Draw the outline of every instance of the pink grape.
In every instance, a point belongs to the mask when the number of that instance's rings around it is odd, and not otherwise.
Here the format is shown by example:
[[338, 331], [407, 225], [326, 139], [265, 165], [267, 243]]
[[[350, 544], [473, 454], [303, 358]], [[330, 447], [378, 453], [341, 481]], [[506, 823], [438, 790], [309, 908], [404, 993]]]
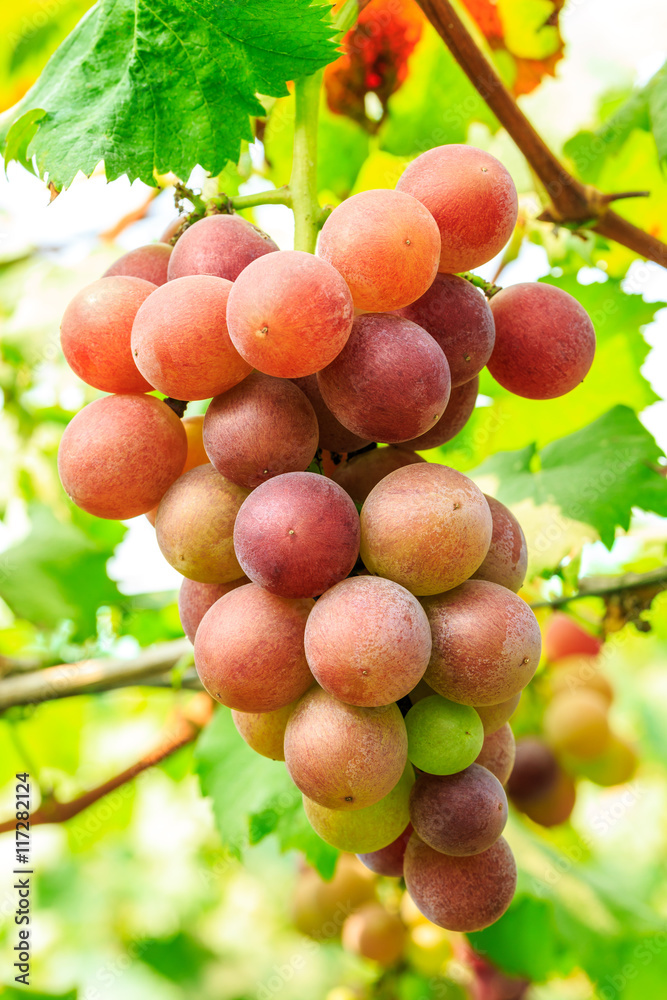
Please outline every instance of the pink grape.
[[351, 295], [341, 275], [326, 261], [302, 251], [280, 251], [263, 257], [251, 263], [235, 282], [229, 297], [227, 319], [230, 335], [235, 346], [247, 362], [265, 374], [288, 378], [307, 376], [328, 365], [343, 348], [350, 334], [354, 314]]
[[69, 423], [62, 437], [58, 455], [58, 468], [62, 484], [70, 499], [83, 510], [98, 517], [112, 519], [127, 519], [147, 512], [158, 502], [183, 469], [187, 452], [187, 437], [181, 421], [164, 402], [152, 396], [126, 394], [102, 397], [84, 407]]
[[370, 441], [355, 434], [342, 425], [338, 419], [333, 415], [324, 402], [319, 387], [316, 374], [299, 378], [291, 379], [306, 396], [313, 407], [317, 418], [319, 429], [319, 448], [341, 455], [356, 451], [368, 445]]
[[387, 312], [407, 305], [420, 297], [431, 285], [437, 273], [440, 256], [440, 233], [431, 214], [419, 201], [402, 192], [385, 189], [363, 191], [343, 201], [327, 219], [320, 234], [317, 254], [336, 268], [346, 281], [357, 309], [369, 312]]
[[243, 576], [238, 579], [226, 584], [217, 584], [201, 583], [185, 578], [181, 585], [178, 600], [179, 616], [185, 633], [190, 642], [194, 644], [197, 629], [203, 617], [214, 603], [231, 590], [251, 582]]
[[168, 267], [173, 247], [163, 242], [159, 242], [138, 247], [130, 251], [119, 258], [105, 271], [103, 277], [122, 275], [132, 276], [146, 280], [158, 286], [166, 283]]
[[156, 290], [138, 311], [132, 330], [132, 351], [135, 363], [145, 377], [160, 391], [171, 397], [182, 400], [206, 399], [232, 388], [250, 374], [251, 367], [239, 354], [230, 340], [225, 314], [232, 283], [224, 279], [203, 275], [195, 275], [170, 281]]
[[282, 708], [303, 694], [314, 683], [304, 654], [303, 637], [307, 618], [313, 606], [311, 599], [289, 600], [273, 595], [252, 583], [230, 591], [210, 608], [200, 623], [195, 640], [195, 664], [201, 681], [212, 697], [233, 709], [248, 713], [269, 712]]
[[140, 278], [125, 276], [115, 276], [98, 280], [80, 291], [68, 305], [61, 323], [61, 346], [68, 364], [81, 379], [93, 387], [109, 393], [138, 393], [150, 391], [153, 387], [137, 368], [131, 350], [131, 333], [134, 320], [140, 307], [156, 289], [155, 285]]
[[485, 495], [491, 512], [493, 523], [492, 539], [487, 555], [479, 568], [473, 573], [471, 578], [485, 580], [502, 585], [516, 593], [521, 587], [525, 579], [527, 569], [528, 555], [526, 539], [519, 523], [511, 511], [495, 498]]
[[390, 473], [405, 466], [424, 462], [424, 458], [407, 451], [400, 451], [394, 447], [374, 449], [352, 457], [336, 466], [331, 478], [343, 488], [356, 503], [363, 504], [372, 489]]
[[169, 263], [169, 280], [186, 276], [204, 274], [235, 281], [241, 272], [253, 261], [279, 249], [274, 241], [260, 229], [240, 216], [231, 214], [208, 216], [191, 225], [178, 239]]
[[502, 250], [512, 235], [518, 214], [518, 197], [512, 179], [505, 167], [494, 157], [483, 151], [467, 145], [451, 144], [430, 149], [416, 158], [407, 168], [397, 184], [397, 190], [410, 194], [420, 200], [434, 217], [441, 234], [441, 254], [439, 270], [445, 272], [467, 271], [486, 263]]

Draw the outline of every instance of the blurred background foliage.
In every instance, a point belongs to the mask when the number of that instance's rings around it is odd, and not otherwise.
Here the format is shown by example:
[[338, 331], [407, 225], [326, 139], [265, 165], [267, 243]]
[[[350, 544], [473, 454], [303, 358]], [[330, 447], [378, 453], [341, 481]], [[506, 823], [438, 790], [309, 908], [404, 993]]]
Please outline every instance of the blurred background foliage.
[[[563, 399], [535, 403], [508, 394], [485, 371], [476, 413], [458, 437], [429, 457], [465, 471], [515, 510], [528, 536], [531, 558], [526, 600], [549, 600], [577, 590], [577, 579], [662, 569], [665, 564], [667, 498], [663, 449], [667, 446], [666, 272], [601, 239], [536, 221], [544, 196], [521, 155], [468, 82], [412, 0], [372, 0], [344, 55], [326, 69], [321, 111], [318, 179], [322, 203], [334, 204], [358, 190], [393, 185], [408, 159], [437, 144], [467, 141], [490, 151], [508, 165], [520, 193], [520, 224], [505, 254], [479, 271], [500, 284], [541, 278], [567, 289], [591, 312], [598, 338], [597, 358], [585, 383]], [[250, 752], [221, 708], [199, 739], [67, 822], [33, 830], [37, 878], [32, 996], [79, 1000], [296, 998], [396, 997], [403, 1000], [476, 996], [464, 945], [453, 935], [430, 939], [393, 882], [373, 887], [391, 912], [400, 911], [406, 927], [405, 957], [389, 969], [343, 950], [336, 936], [322, 944], [304, 937], [293, 914], [307, 861], [330, 879], [337, 856], [310, 831], [284, 768]], [[1, 182], [0, 313], [3, 328], [0, 367], [0, 676], [21, 668], [109, 656], [133, 659], [145, 646], [182, 636], [176, 605], [177, 576], [162, 559], [144, 517], [124, 525], [93, 519], [70, 505], [58, 484], [55, 459], [60, 434], [73, 413], [97, 394], [74, 377], [58, 350], [58, 325], [67, 301], [124, 250], [157, 238], [175, 215], [170, 177], [159, 191], [121, 180], [107, 186], [101, 168], [52, 202], [44, 185], [13, 162]], [[604, 789], [582, 779], [571, 821], [547, 831], [514, 812], [508, 831], [521, 870], [517, 898], [499, 924], [470, 938], [474, 947], [509, 975], [530, 980], [529, 1000], [660, 1000], [667, 980], [667, 602], [658, 585], [633, 602], [590, 597], [570, 605], [575, 618], [605, 639], [603, 663], [616, 695], [612, 713], [616, 730], [636, 747], [641, 766], [631, 783]], [[650, 190], [650, 197], [618, 202], [618, 212], [658, 237], [667, 238], [667, 104], [664, 69], [667, 10], [656, 0], [563, 3], [546, 0], [464, 0], [467, 21], [534, 123], [576, 176], [607, 191]], [[135, 687], [8, 710], [0, 717], [1, 819], [10, 816], [14, 773], [29, 769], [38, 801], [68, 800], [112, 777], [150, 751], [193, 697], [176, 671], [168, 688]], [[0, 106], [9, 107], [27, 92], [51, 54], [91, 4], [83, 0], [23, 0], [0, 14]], [[195, 173], [191, 183], [231, 194], [282, 185], [290, 176], [293, 98], [266, 99], [267, 116], [255, 122], [257, 139], [217, 180]], [[545, 698], [539, 675], [515, 718], [518, 734], [538, 732]], [[274, 206], [250, 214], [286, 248], [292, 236], [288, 211]], [[1, 837], [3, 901], [11, 896], [12, 837]], [[2, 953], [12, 956], [14, 925], [3, 903]], [[7, 974], [0, 995], [19, 997]]]

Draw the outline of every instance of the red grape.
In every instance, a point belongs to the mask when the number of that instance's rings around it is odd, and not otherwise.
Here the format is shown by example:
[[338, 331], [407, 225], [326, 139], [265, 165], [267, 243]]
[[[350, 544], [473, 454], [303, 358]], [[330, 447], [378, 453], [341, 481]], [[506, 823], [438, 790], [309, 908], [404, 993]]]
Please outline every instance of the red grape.
[[224, 584], [217, 584], [201, 583], [185, 578], [181, 585], [178, 600], [179, 616], [185, 633], [190, 642], [194, 644], [196, 632], [201, 621], [205, 614], [214, 603], [231, 590], [251, 582], [243, 576], [237, 580]]
[[319, 448], [341, 455], [356, 451], [368, 445], [370, 440], [359, 437], [342, 425], [326, 406], [320, 391], [316, 373], [302, 378], [291, 379], [307, 397], [313, 407], [317, 418], [319, 429]]
[[509, 286], [494, 296], [491, 303], [496, 329], [496, 342], [487, 368], [499, 384], [516, 395], [531, 399], [551, 399], [567, 394], [581, 383], [591, 367], [595, 352], [595, 332], [588, 313], [573, 296], [561, 289], [545, 283], [529, 282]]
[[488, 553], [480, 567], [472, 575], [473, 579], [486, 580], [503, 586], [517, 593], [521, 587], [526, 575], [528, 556], [526, 539], [519, 523], [510, 510], [493, 497], [485, 495], [492, 515], [493, 529], [491, 542]]
[[489, 360], [495, 341], [495, 327], [493, 314], [484, 294], [470, 282], [456, 275], [439, 273], [430, 287], [421, 298], [401, 310], [401, 314], [419, 325], [433, 337], [445, 353], [449, 364], [453, 388], [465, 384], [480, 372]]
[[308, 599], [289, 600], [273, 595], [253, 584], [247, 584], [228, 593], [211, 607], [200, 623], [195, 640], [195, 663], [200, 679], [211, 696], [231, 708], [250, 713], [276, 711], [302, 695], [314, 683], [304, 654], [303, 637], [306, 621], [314, 602]]
[[439, 447], [455, 437], [464, 427], [474, 410], [478, 394], [479, 377], [476, 376], [468, 382], [451, 390], [449, 401], [441, 418], [432, 428], [416, 438], [398, 443], [398, 449], [409, 451], [421, 451]]
[[318, 445], [318, 425], [314, 410], [305, 395], [291, 381], [253, 372], [241, 384], [214, 398], [207, 411], [204, 426], [204, 442], [207, 454], [216, 468], [230, 480], [250, 489], [281, 473], [305, 470], [313, 459]]
[[359, 519], [353, 502], [343, 490], [329, 479], [315, 473], [295, 472], [275, 477], [256, 488], [243, 504], [236, 519], [234, 541], [236, 553], [243, 570], [249, 578], [271, 592], [284, 597], [311, 597], [321, 594], [347, 576], [353, 567], [359, 552]]
[[401, 451], [394, 447], [374, 449], [352, 457], [335, 468], [331, 478], [343, 488], [356, 503], [363, 504], [372, 489], [391, 472], [408, 465], [421, 463], [425, 460], [411, 452]]
[[422, 840], [436, 851], [458, 857], [477, 855], [488, 849], [498, 840], [506, 824], [508, 813], [507, 799], [501, 783], [495, 775], [478, 763], [473, 763], [456, 774], [440, 776], [425, 774], [418, 776], [410, 796], [410, 814], [414, 831]]
[[444, 413], [450, 394], [450, 378], [446, 357], [432, 337], [415, 324], [397, 315], [384, 313], [357, 316], [347, 342], [336, 358], [318, 374], [319, 387], [326, 405], [343, 424], [359, 436], [389, 443], [411, 439], [429, 430]]

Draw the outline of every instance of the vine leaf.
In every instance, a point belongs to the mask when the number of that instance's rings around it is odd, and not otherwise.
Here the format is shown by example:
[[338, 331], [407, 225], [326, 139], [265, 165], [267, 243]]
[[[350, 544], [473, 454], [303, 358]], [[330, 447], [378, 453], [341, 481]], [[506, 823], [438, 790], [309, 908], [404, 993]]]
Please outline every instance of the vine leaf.
[[633, 507], [667, 516], [667, 484], [657, 468], [662, 452], [649, 432], [629, 407], [619, 405], [580, 430], [553, 442], [538, 452], [534, 445], [516, 452], [501, 452], [485, 461], [469, 474], [475, 479], [489, 480], [491, 491], [502, 502], [511, 505], [530, 497], [536, 505], [556, 503], [566, 517], [591, 525], [599, 532], [602, 541], [609, 549], [613, 543], [616, 526], [628, 531]]
[[68, 186], [80, 170], [88, 176], [102, 160], [109, 181], [124, 174], [154, 186], [156, 173], [172, 172], [185, 179], [197, 164], [217, 175], [229, 160], [237, 161], [242, 140], [253, 140], [250, 117], [266, 113], [256, 94], [278, 97], [288, 94], [287, 81], [314, 72], [337, 56], [328, 6], [311, 6], [311, 0], [122, 0], [99, 0], [52, 56], [39, 79], [18, 104], [0, 117], [0, 140], [11, 157], [24, 162], [34, 157], [38, 172], [59, 189]]

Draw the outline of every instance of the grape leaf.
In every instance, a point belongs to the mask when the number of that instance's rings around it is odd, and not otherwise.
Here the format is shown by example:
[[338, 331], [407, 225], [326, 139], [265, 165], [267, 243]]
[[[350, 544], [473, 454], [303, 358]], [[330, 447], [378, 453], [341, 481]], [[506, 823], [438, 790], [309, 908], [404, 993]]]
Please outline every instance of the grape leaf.
[[109, 180], [125, 175], [154, 185], [154, 174], [171, 171], [186, 179], [196, 164], [217, 175], [229, 160], [237, 161], [242, 139], [252, 140], [250, 116], [265, 114], [256, 94], [286, 95], [286, 81], [313, 72], [334, 58], [336, 49], [327, 6], [311, 5], [311, 0], [236, 0], [222, 4], [212, 0], [99, 0], [52, 56], [39, 79], [18, 104], [0, 117], [0, 141], [17, 145], [15, 129], [20, 129], [25, 143], [27, 111], [39, 107], [47, 111], [40, 121], [33, 121], [27, 155], [36, 158], [37, 169], [59, 189], [70, 184], [79, 170], [89, 175], [102, 159]]
[[609, 549], [613, 543], [616, 526], [628, 530], [633, 506], [667, 516], [667, 483], [656, 467], [662, 451], [631, 409], [618, 405], [585, 428], [551, 443], [539, 453], [534, 445], [515, 452], [502, 452], [490, 458], [470, 473], [473, 479], [490, 479], [496, 486], [494, 495], [509, 506], [529, 497], [536, 504], [557, 504], [567, 518], [591, 525], [598, 531], [603, 542]]
[[310, 827], [303, 811], [301, 795], [291, 781], [283, 763], [270, 760], [254, 752], [243, 740], [236, 730], [228, 708], [220, 708], [199, 738], [195, 752], [195, 769], [198, 774], [203, 794], [211, 797], [216, 825], [224, 845], [234, 857], [241, 858], [245, 849], [272, 834], [276, 836], [282, 850], [300, 849], [324, 877], [331, 878], [338, 852], [324, 843]]
[[101, 605], [119, 603], [122, 598], [115, 584], [107, 577], [106, 564], [127, 529], [114, 521], [101, 521], [76, 511], [74, 524], [57, 521], [50, 508], [34, 503], [30, 508], [31, 532], [25, 539], [3, 552], [0, 562], [0, 594], [15, 614], [41, 626], [54, 627], [64, 618], [74, 622], [76, 638], [86, 638], [95, 634], [97, 610]]

